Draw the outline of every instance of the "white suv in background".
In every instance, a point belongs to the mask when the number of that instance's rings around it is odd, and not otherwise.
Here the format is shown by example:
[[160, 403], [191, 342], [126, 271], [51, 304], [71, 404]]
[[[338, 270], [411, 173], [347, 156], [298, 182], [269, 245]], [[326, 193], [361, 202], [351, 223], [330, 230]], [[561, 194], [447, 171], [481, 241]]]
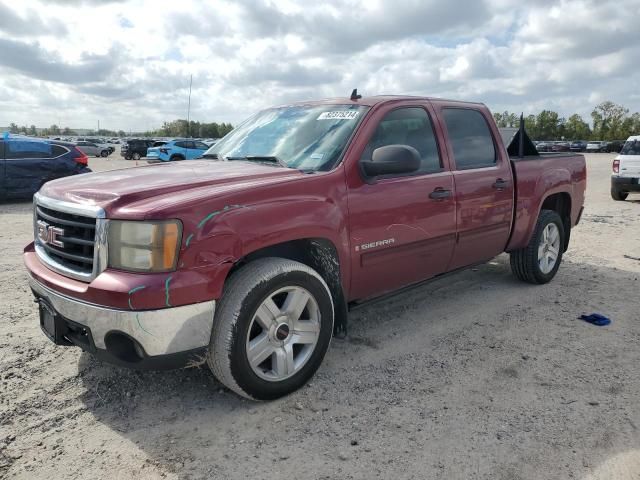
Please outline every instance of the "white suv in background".
[[611, 179], [611, 195], [614, 200], [618, 201], [622, 201], [626, 199], [629, 193], [635, 192], [640, 193], [640, 135], [629, 137], [618, 156], [613, 160], [613, 173]]

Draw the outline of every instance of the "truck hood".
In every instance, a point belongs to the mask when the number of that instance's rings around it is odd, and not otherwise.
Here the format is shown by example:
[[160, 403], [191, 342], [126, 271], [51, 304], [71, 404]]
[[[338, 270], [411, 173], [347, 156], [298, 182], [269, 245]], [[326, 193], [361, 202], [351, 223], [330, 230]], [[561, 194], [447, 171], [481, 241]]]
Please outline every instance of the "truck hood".
[[109, 213], [125, 207], [128, 212], [135, 215], [135, 205], [140, 206], [140, 212], [180, 203], [181, 198], [191, 197], [195, 190], [206, 189], [203, 193], [207, 197], [231, 193], [242, 190], [303, 177], [306, 175], [298, 170], [241, 161], [226, 162], [205, 160], [207, 161], [183, 161], [96, 173], [77, 175], [48, 182], [43, 186], [39, 193], [43, 196], [68, 202], [99, 206]]

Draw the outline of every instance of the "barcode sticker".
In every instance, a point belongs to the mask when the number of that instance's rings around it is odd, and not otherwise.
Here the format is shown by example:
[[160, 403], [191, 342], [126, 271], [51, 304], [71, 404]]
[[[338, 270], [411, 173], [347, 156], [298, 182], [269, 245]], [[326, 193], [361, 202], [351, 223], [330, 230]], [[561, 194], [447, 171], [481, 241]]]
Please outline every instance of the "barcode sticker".
[[356, 119], [359, 113], [358, 111], [350, 110], [344, 111], [334, 111], [324, 112], [320, 114], [317, 120], [352, 120]]

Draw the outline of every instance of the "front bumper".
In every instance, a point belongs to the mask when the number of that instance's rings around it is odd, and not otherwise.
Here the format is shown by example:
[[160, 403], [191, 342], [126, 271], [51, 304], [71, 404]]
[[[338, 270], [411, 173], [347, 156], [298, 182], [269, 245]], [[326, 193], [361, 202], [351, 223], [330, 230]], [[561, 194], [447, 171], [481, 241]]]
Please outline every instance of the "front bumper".
[[89, 304], [58, 293], [48, 288], [30, 276], [29, 283], [34, 295], [40, 303], [54, 314], [57, 334], [53, 340], [60, 345], [75, 345], [109, 362], [124, 366], [142, 369], [159, 369], [178, 368], [186, 365], [191, 361], [201, 361], [209, 343], [215, 309], [215, 301], [211, 301], [157, 310], [124, 310]]
[[611, 188], [619, 191], [626, 192], [640, 192], [640, 178], [612, 176], [611, 179]]

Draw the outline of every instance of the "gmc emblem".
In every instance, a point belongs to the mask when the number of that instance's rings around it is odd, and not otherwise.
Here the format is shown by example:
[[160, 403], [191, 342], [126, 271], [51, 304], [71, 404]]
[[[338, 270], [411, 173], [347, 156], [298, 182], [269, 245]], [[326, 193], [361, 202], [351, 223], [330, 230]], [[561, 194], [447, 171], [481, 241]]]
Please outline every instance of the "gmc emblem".
[[62, 248], [64, 247], [64, 243], [57, 238], [64, 235], [64, 231], [62, 228], [50, 226], [45, 222], [41, 220], [37, 220], [37, 236], [40, 241], [44, 244], [48, 244]]

